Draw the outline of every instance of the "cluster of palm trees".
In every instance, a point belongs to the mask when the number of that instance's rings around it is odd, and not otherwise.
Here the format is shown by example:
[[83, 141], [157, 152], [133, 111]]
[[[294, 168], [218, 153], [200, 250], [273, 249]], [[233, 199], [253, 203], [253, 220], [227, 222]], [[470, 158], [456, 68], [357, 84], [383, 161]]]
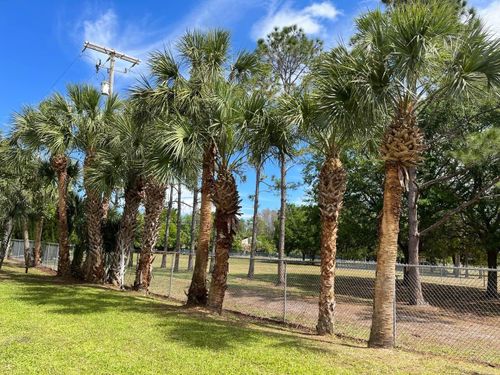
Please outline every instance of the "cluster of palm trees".
[[[262, 54], [242, 52], [231, 58], [229, 33], [221, 30], [187, 32], [177, 43], [175, 52], [159, 51], [152, 53], [149, 60], [150, 75], [134, 86], [125, 101], [113, 95], [105, 100], [95, 88], [85, 85], [70, 85], [66, 96], [55, 94], [35, 108], [29, 106], [15, 116], [11, 140], [2, 142], [22, 152], [32, 150], [40, 161], [48, 160], [57, 178], [57, 201], [60, 253], [58, 275], [67, 276], [71, 273], [66, 211], [71, 160], [76, 156], [83, 160], [83, 183], [85, 194], [86, 257], [81, 266], [85, 279], [90, 282], [123, 285], [123, 277], [135, 231], [139, 206], [144, 203], [145, 213], [141, 252], [133, 287], [147, 290], [150, 282], [153, 253], [158, 237], [160, 216], [168, 187], [181, 182], [199, 189], [201, 193], [199, 230], [192, 279], [188, 294], [188, 305], [204, 305], [221, 312], [227, 285], [228, 259], [238, 222], [240, 202], [236, 177], [246, 162], [256, 169], [255, 213], [257, 212], [260, 176], [265, 160], [274, 152], [284, 172], [286, 159], [291, 153], [290, 138], [301, 139], [322, 162], [318, 177], [318, 203], [321, 213], [321, 271], [317, 333], [333, 334], [335, 302], [334, 288], [337, 230], [348, 177], [341, 161], [356, 148], [378, 149], [385, 166], [383, 209], [380, 215], [373, 317], [369, 345], [375, 347], [393, 347], [393, 306], [395, 295], [395, 267], [402, 195], [408, 184], [410, 172], [414, 175], [425, 146], [418, 124], [419, 114], [430, 102], [452, 96], [486, 95], [500, 84], [500, 43], [487, 32], [476, 16], [463, 16], [463, 4], [451, 1], [393, 2], [387, 9], [370, 11], [356, 19], [356, 30], [348, 47], [342, 45], [321, 53], [308, 63], [303, 75], [273, 90], [263, 88], [263, 77], [274, 68]], [[102, 228], [111, 194], [118, 189], [123, 189], [123, 209], [115, 248], [106, 262], [103, 250]], [[212, 224], [215, 228], [215, 265], [208, 285], [207, 271]], [[253, 277], [256, 238], [253, 238], [249, 277]], [[215, 217], [212, 221], [212, 203], [215, 207]], [[283, 207], [279, 219], [285, 220]]]

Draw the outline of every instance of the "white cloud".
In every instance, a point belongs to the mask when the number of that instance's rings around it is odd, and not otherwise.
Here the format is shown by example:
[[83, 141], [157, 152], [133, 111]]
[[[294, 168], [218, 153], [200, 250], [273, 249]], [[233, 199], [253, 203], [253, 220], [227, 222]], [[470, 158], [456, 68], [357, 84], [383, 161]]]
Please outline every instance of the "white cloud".
[[117, 36], [116, 34], [118, 25], [117, 16], [113, 10], [109, 9], [104, 13], [94, 20], [87, 20], [83, 21], [83, 29], [84, 39], [87, 41], [91, 41], [97, 43], [97, 44], [108, 45], [112, 42], [114, 42]]
[[491, 2], [487, 6], [478, 9], [478, 13], [484, 22], [487, 28], [498, 37], [500, 37], [500, 0], [496, 0]]
[[306, 34], [315, 35], [323, 35], [326, 31], [325, 26], [325, 22], [329, 23], [333, 21], [340, 15], [340, 11], [329, 1], [324, 1], [315, 3], [301, 9], [296, 9], [292, 7], [290, 3], [286, 3], [280, 7], [276, 7], [273, 3], [270, 7], [266, 16], [253, 25], [251, 34], [254, 39], [258, 39], [264, 37], [273, 30], [274, 27], [280, 27], [289, 26], [295, 24], [302, 28]]

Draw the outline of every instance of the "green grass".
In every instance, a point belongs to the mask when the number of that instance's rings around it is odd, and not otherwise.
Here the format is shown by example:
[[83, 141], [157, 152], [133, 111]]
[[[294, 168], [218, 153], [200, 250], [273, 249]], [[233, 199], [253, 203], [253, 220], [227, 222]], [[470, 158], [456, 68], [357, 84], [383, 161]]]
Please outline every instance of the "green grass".
[[372, 350], [355, 343], [337, 340], [320, 340], [313, 336], [298, 335], [280, 327], [264, 327], [230, 316], [220, 317], [201, 311], [187, 310], [177, 305], [127, 292], [122, 292], [79, 284], [75, 285], [64, 283], [54, 277], [33, 270], [26, 276], [19, 267], [8, 263], [0, 273], [0, 374], [170, 374], [289, 374], [430, 373], [493, 373], [495, 369], [472, 364], [400, 351]]

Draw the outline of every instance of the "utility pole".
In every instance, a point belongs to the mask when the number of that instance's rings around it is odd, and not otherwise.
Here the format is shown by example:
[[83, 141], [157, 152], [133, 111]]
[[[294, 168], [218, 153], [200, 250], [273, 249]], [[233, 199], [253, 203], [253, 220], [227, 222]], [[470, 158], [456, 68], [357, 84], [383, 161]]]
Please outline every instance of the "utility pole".
[[[140, 60], [125, 54], [117, 51], [111, 48], [104, 47], [91, 42], [85, 41], [84, 44], [83, 53], [87, 48], [104, 54], [108, 56], [109, 65], [108, 72], [108, 88], [104, 83], [102, 86], [102, 92], [103, 94], [111, 96], [113, 92], [114, 79], [115, 67], [115, 60], [118, 59], [131, 63], [131, 68], [140, 63]], [[100, 60], [95, 69], [99, 70], [101, 65]], [[127, 73], [127, 69], [125, 71], [121, 73]]]

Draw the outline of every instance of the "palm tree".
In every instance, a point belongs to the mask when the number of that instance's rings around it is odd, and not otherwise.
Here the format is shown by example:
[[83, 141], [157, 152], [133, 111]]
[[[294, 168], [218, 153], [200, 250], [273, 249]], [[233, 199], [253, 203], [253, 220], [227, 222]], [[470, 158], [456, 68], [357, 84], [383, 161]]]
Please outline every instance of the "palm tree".
[[[186, 64], [189, 75], [189, 79], [184, 78], [181, 74], [180, 66], [169, 52], [155, 52], [150, 59], [150, 68], [157, 85], [151, 88], [149, 93], [151, 105], [158, 109], [167, 111], [174, 101], [177, 112], [189, 119], [200, 147], [202, 157], [200, 219], [198, 241], [193, 273], [188, 295], [187, 305], [205, 305], [207, 301], [207, 271], [210, 236], [212, 223], [211, 214], [211, 196], [214, 174], [216, 149], [210, 130], [212, 123], [210, 110], [206, 106], [208, 93], [216, 80], [223, 78], [226, 72], [226, 64], [228, 60], [229, 42], [229, 32], [217, 29], [202, 33], [197, 31], [185, 33], [176, 46], [182, 59]], [[250, 58], [248, 54], [240, 54], [238, 59], [232, 66], [227, 76], [232, 79], [237, 80], [246, 76], [246, 72], [254, 68], [258, 60]]]
[[207, 305], [221, 313], [227, 284], [228, 264], [229, 254], [237, 226], [240, 207], [240, 200], [235, 179], [233, 175], [240, 165], [244, 155], [242, 151], [245, 137], [244, 124], [245, 124], [241, 109], [244, 105], [242, 93], [238, 92], [238, 87], [221, 80], [215, 86], [211, 92], [210, 103], [212, 118], [213, 134], [218, 135], [212, 139], [217, 150], [216, 159], [216, 176], [213, 186], [212, 197], [216, 208], [215, 219], [216, 236], [215, 261], [208, 297]]
[[34, 224], [34, 237], [33, 260], [33, 266], [35, 267], [39, 265], [41, 261], [43, 225], [46, 218], [49, 218], [54, 204], [57, 200], [57, 188], [54, 183], [56, 179], [53, 169], [51, 167], [49, 162], [42, 160], [39, 161], [30, 186], [33, 197], [32, 204], [32, 213]]
[[[309, 39], [304, 30], [293, 24], [280, 29], [276, 27], [263, 39], [258, 40], [256, 52], [264, 64], [268, 66], [271, 75], [267, 90], [292, 95], [296, 90], [301, 91], [304, 86], [304, 76], [309, 70], [310, 66], [320, 53], [322, 49], [322, 42], [317, 39]], [[286, 178], [288, 162], [294, 154], [294, 147], [296, 143], [297, 135], [294, 125], [281, 120], [281, 116], [278, 114], [272, 127], [273, 131], [269, 134], [274, 155], [278, 162], [280, 169], [279, 189], [280, 193], [279, 227], [278, 244], [278, 286], [284, 283], [285, 230], [287, 197], [287, 185]], [[275, 89], [277, 83], [281, 91]]]
[[[17, 213], [23, 237], [26, 273], [30, 267], [39, 265], [41, 256], [41, 239], [43, 220], [44, 216], [47, 216], [51, 206], [56, 200], [53, 182], [53, 174], [48, 163], [41, 158], [38, 150], [31, 147], [22, 141], [18, 134], [14, 133], [10, 141], [10, 146], [2, 150], [1, 160], [11, 166], [10, 183], [16, 184], [19, 191], [16, 199]], [[14, 116], [15, 123], [19, 126], [32, 121], [38, 113], [34, 108], [26, 107], [23, 112]], [[31, 251], [29, 233], [30, 225], [33, 221], [35, 229], [35, 238], [33, 252]]]
[[269, 134], [273, 125], [272, 117], [269, 112], [269, 101], [257, 91], [245, 102], [244, 114], [249, 146], [249, 161], [255, 169], [255, 188], [252, 227], [252, 234], [250, 252], [249, 268], [247, 276], [250, 280], [254, 277], [255, 267], [255, 256], [257, 244], [257, 232], [260, 185], [262, 179], [261, 175], [264, 163], [270, 154], [271, 145], [269, 141]]
[[92, 167], [88, 171], [89, 182], [93, 184], [95, 189], [103, 193], [118, 186], [123, 186], [124, 194], [124, 204], [115, 247], [109, 258], [109, 265], [106, 282], [123, 287], [123, 280], [127, 261], [130, 255], [130, 250], [135, 234], [138, 209], [144, 197], [144, 182], [145, 150], [146, 144], [144, 127], [147, 126], [146, 120], [130, 101], [121, 115], [116, 116], [113, 127], [109, 129], [108, 142], [105, 148], [98, 151]]
[[318, 322], [316, 328], [318, 335], [333, 334], [335, 303], [335, 294], [334, 290], [338, 225], [347, 179], [347, 175], [341, 160], [349, 150], [363, 143], [368, 137], [369, 131], [374, 129], [369, 113], [375, 113], [369, 105], [359, 98], [354, 87], [352, 72], [357, 70], [357, 66], [360, 62], [358, 56], [348, 52], [342, 45], [326, 53], [319, 60], [312, 75], [313, 91], [292, 97], [284, 97], [282, 101], [283, 111], [288, 122], [300, 124], [304, 139], [322, 162], [318, 178], [318, 205], [320, 210], [321, 228], [321, 262], [319, 306]]
[[94, 188], [88, 177], [88, 172], [93, 164], [100, 145], [107, 140], [107, 131], [114, 120], [115, 112], [120, 108], [121, 104], [116, 96], [109, 97], [104, 104], [100, 92], [92, 86], [86, 85], [69, 85], [68, 94], [71, 100], [71, 112], [76, 129], [75, 140], [76, 147], [84, 154], [83, 171], [83, 184], [85, 188], [86, 198], [85, 208], [88, 248], [83, 268], [86, 281], [96, 283], [102, 283], [105, 279], [103, 244], [101, 226], [103, 217], [102, 202], [102, 194]]
[[166, 184], [153, 178], [148, 178], [145, 188], [145, 209], [144, 226], [142, 238], [142, 244], [140, 256], [136, 271], [136, 275], [134, 285], [134, 289], [148, 291], [152, 275], [151, 269], [153, 260], [152, 253], [158, 238], [159, 226], [159, 220], [164, 201]]
[[296, 124], [284, 120], [279, 112], [274, 111], [273, 118], [273, 125], [269, 134], [269, 139], [272, 146], [272, 151], [274, 155], [278, 160], [280, 171], [279, 187], [280, 193], [279, 225], [278, 248], [278, 278], [277, 285], [283, 285], [285, 278], [284, 266], [285, 248], [285, 230], [286, 216], [287, 194], [287, 184], [286, 180], [287, 170], [287, 162], [295, 155], [295, 147], [298, 136], [297, 131]]
[[[356, 74], [357, 89], [364, 94], [364, 99], [378, 102], [390, 118], [383, 137], [380, 151], [385, 164], [385, 176], [383, 206], [380, 223], [372, 325], [369, 343], [370, 347], [390, 347], [394, 346], [393, 317], [393, 307], [395, 296], [395, 267], [402, 192], [408, 181], [408, 169], [418, 164], [424, 146], [421, 132], [418, 126], [418, 115], [427, 104], [444, 96], [450, 95], [463, 96], [483, 94], [485, 88], [500, 83], [500, 43], [488, 35], [477, 20], [471, 18], [463, 24], [457, 16], [457, 6], [452, 2], [427, 1], [399, 5], [386, 12], [378, 10], [368, 12], [357, 20], [357, 32], [353, 38], [354, 47], [363, 52], [364, 62]], [[413, 267], [416, 273], [419, 267]]]
[[57, 185], [58, 197], [57, 206], [59, 249], [58, 268], [57, 272], [59, 276], [67, 276], [71, 275], [67, 210], [68, 178], [68, 168], [70, 160], [70, 153], [74, 147], [74, 135], [70, 104], [61, 94], [56, 93], [40, 104], [38, 110], [31, 109], [15, 116], [13, 136], [33, 148], [38, 149], [48, 154], [51, 166], [57, 177]]
[[[187, 134], [182, 131], [189, 128], [182, 116], [171, 115], [161, 117], [149, 125], [151, 136], [147, 136], [150, 141], [146, 146], [147, 152], [145, 158], [146, 163], [145, 168], [146, 172], [145, 181], [145, 218], [141, 252], [134, 284], [136, 290], [148, 290], [151, 279], [152, 253], [158, 239], [160, 214], [163, 208], [166, 188], [168, 184], [190, 177], [190, 174], [195, 173], [197, 160], [190, 151], [190, 147], [175, 148], [170, 141], [180, 134]], [[181, 135], [180, 142], [190, 143]]]

